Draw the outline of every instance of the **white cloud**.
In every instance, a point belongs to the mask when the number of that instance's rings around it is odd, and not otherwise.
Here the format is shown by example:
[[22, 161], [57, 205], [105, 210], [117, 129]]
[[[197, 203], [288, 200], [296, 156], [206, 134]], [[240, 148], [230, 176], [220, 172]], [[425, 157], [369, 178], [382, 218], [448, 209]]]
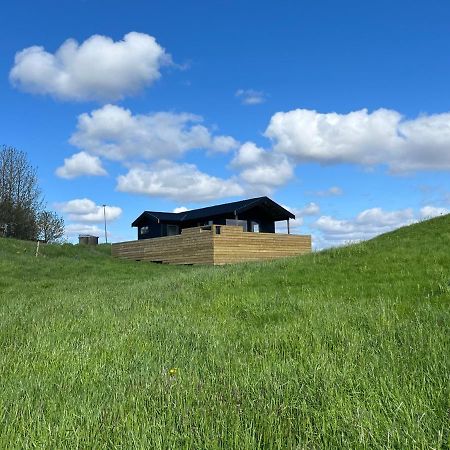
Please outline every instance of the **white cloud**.
[[268, 151], [256, 146], [253, 142], [246, 142], [240, 147], [231, 163], [233, 168], [241, 169], [240, 176], [251, 188], [253, 191], [257, 191], [261, 193], [268, 194], [274, 189], [283, 185], [293, 177], [293, 167], [285, 155]]
[[187, 208], [183, 206], [179, 207], [177, 207], [173, 209], [174, 214], [175, 213], [179, 213], [183, 212], [188, 211], [188, 208]]
[[69, 158], [65, 158], [63, 166], [57, 168], [55, 172], [57, 176], [68, 179], [72, 179], [82, 175], [95, 176], [103, 176], [108, 174], [102, 166], [100, 159], [96, 156], [89, 155], [89, 154], [83, 151], [73, 155]]
[[446, 208], [442, 207], [438, 207], [430, 205], [426, 205], [420, 209], [420, 214], [421, 218], [432, 218], [438, 216], [445, 215], [450, 213], [450, 210]]
[[65, 225], [65, 234], [70, 237], [81, 235], [85, 235], [102, 236], [104, 232], [98, 226], [94, 225], [89, 225], [76, 223]]
[[230, 136], [215, 136], [212, 140], [208, 147], [213, 151], [221, 153], [226, 153], [233, 149], [235, 149], [239, 146], [239, 142]]
[[392, 172], [401, 172], [419, 170], [450, 170], [450, 113], [423, 116], [407, 121], [395, 110], [379, 109], [371, 113], [365, 109], [344, 114], [331, 113], [323, 114], [313, 110], [299, 109], [288, 112], [279, 112], [272, 116], [265, 135], [273, 140], [275, 150], [288, 155], [300, 162], [316, 162], [325, 164], [350, 163], [372, 166], [379, 164], [386, 164]]
[[118, 177], [117, 190], [132, 193], [169, 198], [178, 201], [201, 202], [226, 197], [241, 196], [244, 192], [242, 188], [234, 179], [223, 179], [209, 175], [198, 170], [196, 166], [192, 164], [179, 164], [169, 161], [160, 161], [149, 167], [139, 167], [131, 168], [127, 174]]
[[386, 211], [380, 208], [372, 208], [363, 211], [353, 218], [347, 219], [339, 219], [328, 216], [322, 216], [312, 225], [314, 240], [316, 248], [324, 248], [369, 239], [378, 235], [406, 225], [409, 225], [420, 219], [425, 219], [450, 213], [449, 209], [428, 205], [421, 208], [417, 213], [410, 208], [391, 211]]
[[205, 149], [224, 152], [236, 147], [239, 143], [229, 136], [213, 136], [207, 128], [200, 124], [202, 117], [187, 113], [179, 113], [159, 112], [152, 114], [143, 114], [133, 115], [130, 110], [117, 106], [108, 104], [90, 113], [81, 114], [78, 118], [77, 130], [70, 139], [70, 143], [77, 147], [97, 155], [113, 160], [123, 160], [129, 158], [151, 159], [162, 158], [175, 158], [192, 149]]
[[369, 239], [379, 234], [384, 233], [399, 227], [410, 224], [416, 219], [413, 210], [409, 208], [401, 210], [390, 211], [386, 211], [380, 208], [372, 208], [363, 211], [354, 218], [342, 220], [327, 216], [322, 216], [311, 226], [320, 232], [319, 238], [323, 245], [341, 245], [348, 242]]
[[323, 197], [330, 196], [338, 196], [343, 195], [343, 189], [337, 186], [333, 186], [329, 188], [328, 189], [315, 192], [314, 193], [315, 195]]
[[[282, 205], [284, 208], [293, 213], [296, 217], [295, 219], [291, 219], [289, 224], [290, 226], [290, 231], [299, 232], [299, 228], [304, 224], [304, 218], [307, 216], [317, 216], [320, 212], [320, 206], [313, 202], [311, 202], [306, 205], [302, 207], [291, 207], [284, 205]], [[276, 224], [276, 231], [282, 233], [287, 233], [287, 222], [283, 221]]]
[[122, 209], [119, 207], [106, 205], [105, 208], [101, 205], [97, 205], [93, 200], [86, 198], [81, 199], [75, 199], [55, 205], [59, 210], [68, 215], [69, 220], [82, 223], [100, 223], [104, 221], [104, 209], [105, 210], [106, 220], [110, 222], [119, 218], [122, 213]]
[[295, 215], [306, 216], [311, 216], [318, 215], [320, 212], [320, 206], [313, 202], [308, 203], [308, 204], [301, 208], [296, 210]]
[[60, 99], [81, 101], [88, 100], [114, 101], [137, 93], [160, 77], [160, 67], [171, 63], [171, 58], [152, 36], [142, 33], [132, 32], [125, 35], [123, 40], [114, 42], [111, 38], [95, 34], [80, 44], [74, 39], [67, 39], [53, 55], [40, 46], [33, 46], [16, 53], [15, 64], [10, 73], [10, 80], [14, 85], [27, 92], [42, 94], [48, 94]]
[[235, 96], [240, 98], [241, 99], [241, 103], [247, 105], [253, 105], [260, 104], [266, 101], [266, 95], [264, 92], [251, 89], [240, 89], [236, 91]]

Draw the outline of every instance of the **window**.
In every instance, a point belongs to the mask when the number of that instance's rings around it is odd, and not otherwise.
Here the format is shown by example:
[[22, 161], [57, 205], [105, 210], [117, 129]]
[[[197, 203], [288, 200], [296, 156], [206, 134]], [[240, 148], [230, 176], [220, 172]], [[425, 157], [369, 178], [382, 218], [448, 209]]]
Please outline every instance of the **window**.
[[257, 232], [255, 233], [259, 232], [259, 223], [252, 221], [251, 224], [251, 229], [252, 227], [251, 231], [253, 232]]
[[141, 235], [148, 234], [149, 232], [149, 228], [148, 226], [144, 226], [140, 228], [140, 233]]
[[176, 225], [167, 225], [167, 236], [171, 236], [178, 235], [179, 233], [179, 227]]
[[247, 222], [248, 221], [244, 220], [226, 219], [226, 225], [235, 226], [239, 226], [243, 228], [243, 231], [247, 231]]

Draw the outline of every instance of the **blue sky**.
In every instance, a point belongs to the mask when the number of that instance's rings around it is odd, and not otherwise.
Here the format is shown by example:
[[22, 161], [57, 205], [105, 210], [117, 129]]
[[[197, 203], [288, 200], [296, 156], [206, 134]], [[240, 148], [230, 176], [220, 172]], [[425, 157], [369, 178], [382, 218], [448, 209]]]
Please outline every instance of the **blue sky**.
[[163, 210], [197, 207], [265, 194], [297, 213], [295, 232], [312, 234], [317, 248], [367, 238], [397, 226], [447, 212], [450, 207], [450, 4], [446, 1], [313, 1], [194, 1], [97, 1], [93, 0], [15, 1], [0, 6], [0, 115], [0, 143], [23, 149], [37, 169], [48, 206], [64, 215], [69, 240], [81, 232], [102, 233], [100, 205], [108, 204], [108, 226], [113, 240], [135, 239], [137, 233], [129, 225], [144, 209]]

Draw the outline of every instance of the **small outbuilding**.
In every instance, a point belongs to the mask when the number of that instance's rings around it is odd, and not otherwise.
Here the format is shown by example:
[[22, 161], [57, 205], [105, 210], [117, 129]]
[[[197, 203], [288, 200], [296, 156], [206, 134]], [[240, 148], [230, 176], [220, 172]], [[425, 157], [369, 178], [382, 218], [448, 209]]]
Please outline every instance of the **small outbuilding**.
[[82, 245], [98, 245], [98, 241], [99, 237], [98, 236], [88, 235], [79, 235], [79, 244]]

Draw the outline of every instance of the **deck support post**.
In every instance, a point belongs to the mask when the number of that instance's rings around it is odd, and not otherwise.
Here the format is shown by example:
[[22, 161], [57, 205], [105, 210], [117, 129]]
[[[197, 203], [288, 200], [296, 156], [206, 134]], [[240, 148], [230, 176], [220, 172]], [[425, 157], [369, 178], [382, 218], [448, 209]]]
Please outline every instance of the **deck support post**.
[[287, 220], [287, 231], [289, 235], [290, 233], [290, 226], [289, 217]]

